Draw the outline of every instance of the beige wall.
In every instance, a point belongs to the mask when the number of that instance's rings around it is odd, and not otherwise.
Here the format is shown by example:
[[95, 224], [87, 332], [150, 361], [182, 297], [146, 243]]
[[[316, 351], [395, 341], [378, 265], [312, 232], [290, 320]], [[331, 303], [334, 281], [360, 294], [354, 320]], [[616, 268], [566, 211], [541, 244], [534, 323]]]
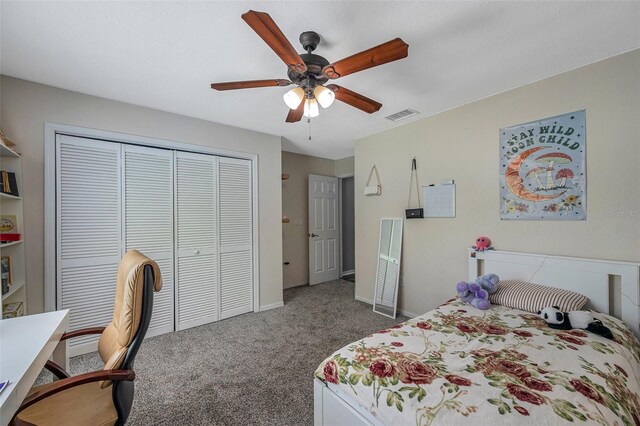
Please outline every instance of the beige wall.
[[44, 195], [43, 164], [44, 122], [48, 121], [90, 128], [163, 139], [257, 154], [259, 158], [259, 191], [260, 305], [264, 306], [282, 302], [282, 251], [280, 230], [281, 216], [281, 142], [279, 137], [264, 134], [86, 95], [3, 76], [0, 87], [1, 104], [0, 123], [7, 136], [16, 142], [23, 155], [23, 185], [25, 232], [25, 245], [27, 264], [27, 295], [30, 314], [43, 311], [43, 240], [44, 226], [43, 221]]
[[335, 177], [350, 177], [354, 175], [354, 168], [355, 160], [353, 156], [340, 159], [335, 161]]
[[309, 275], [308, 264], [308, 174], [314, 174], [328, 176], [335, 176], [335, 161], [327, 159], [282, 151], [282, 172], [290, 175], [289, 179], [282, 181], [282, 214], [290, 218], [290, 223], [282, 225], [283, 261], [291, 263], [283, 267], [283, 287], [287, 288], [307, 284]]
[[[403, 216], [408, 191], [410, 158], [418, 158], [421, 185], [454, 178], [457, 185], [457, 217], [453, 219], [427, 219], [405, 221], [399, 305], [406, 311], [419, 314], [432, 309], [455, 294], [455, 283], [467, 277], [466, 248], [471, 246], [478, 235], [488, 235], [498, 249], [504, 250], [635, 261], [640, 261], [640, 49], [445, 112], [355, 142], [356, 200], [356, 297], [372, 300], [380, 216]], [[499, 221], [498, 132], [499, 128], [586, 108], [587, 126], [587, 220], [573, 222]], [[362, 192], [369, 170], [375, 162], [380, 173], [384, 193], [379, 197], [364, 197]]]

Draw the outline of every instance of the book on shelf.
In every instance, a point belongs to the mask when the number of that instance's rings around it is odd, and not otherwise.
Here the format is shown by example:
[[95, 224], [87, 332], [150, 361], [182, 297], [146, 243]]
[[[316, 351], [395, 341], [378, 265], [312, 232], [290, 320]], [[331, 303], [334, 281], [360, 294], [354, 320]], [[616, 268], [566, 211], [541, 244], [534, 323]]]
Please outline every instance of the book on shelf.
[[16, 145], [10, 139], [6, 137], [2, 130], [0, 130], [0, 143], [6, 146], [11, 149], [15, 149]]
[[0, 256], [0, 267], [1, 291], [2, 295], [6, 294], [9, 290], [10, 286], [13, 282], [13, 264], [11, 256]]
[[24, 313], [23, 306], [23, 302], [14, 302], [8, 303], [3, 305], [3, 309], [2, 316], [3, 319], [11, 318], [15, 318], [23, 315]]
[[15, 196], [19, 196], [16, 177], [16, 173], [5, 171], [0, 171], [0, 192], [9, 195]]
[[21, 234], [17, 233], [0, 233], [0, 243], [7, 243], [16, 242], [21, 240]]
[[18, 228], [17, 225], [17, 219], [16, 215], [0, 215], [0, 233], [17, 233]]

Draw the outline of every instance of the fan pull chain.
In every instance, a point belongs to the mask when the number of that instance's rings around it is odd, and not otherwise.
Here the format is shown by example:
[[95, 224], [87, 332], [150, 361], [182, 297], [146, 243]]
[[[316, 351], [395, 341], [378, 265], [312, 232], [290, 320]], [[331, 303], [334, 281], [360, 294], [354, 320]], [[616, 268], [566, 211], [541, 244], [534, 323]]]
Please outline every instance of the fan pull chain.
[[[308, 129], [308, 140], [311, 141], [311, 117], [307, 117]], [[311, 99], [307, 98], [307, 107], [309, 111], [310, 109], [310, 100]]]

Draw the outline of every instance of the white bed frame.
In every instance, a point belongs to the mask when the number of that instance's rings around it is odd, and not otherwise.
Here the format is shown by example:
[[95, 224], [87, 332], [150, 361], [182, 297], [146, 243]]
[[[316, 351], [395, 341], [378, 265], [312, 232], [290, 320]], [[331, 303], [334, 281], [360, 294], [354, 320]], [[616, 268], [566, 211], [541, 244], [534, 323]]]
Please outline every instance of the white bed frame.
[[[640, 264], [636, 263], [512, 252], [496, 251], [477, 252], [468, 250], [468, 279], [473, 280], [485, 272], [495, 273], [503, 279], [516, 279], [579, 292], [589, 298], [588, 308], [619, 318], [640, 338]], [[367, 410], [341, 392], [337, 386], [314, 379], [314, 426], [346, 426], [370, 425], [381, 426], [380, 422]]]

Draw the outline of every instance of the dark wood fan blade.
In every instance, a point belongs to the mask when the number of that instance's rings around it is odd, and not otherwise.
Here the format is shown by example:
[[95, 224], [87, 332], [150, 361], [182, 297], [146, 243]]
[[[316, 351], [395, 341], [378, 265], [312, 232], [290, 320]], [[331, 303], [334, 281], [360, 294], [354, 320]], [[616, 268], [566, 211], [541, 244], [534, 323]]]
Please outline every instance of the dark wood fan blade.
[[271, 87], [279, 86], [282, 87], [292, 84], [289, 80], [281, 79], [273, 79], [269, 80], [263, 80], [243, 81], [231, 82], [219, 83], [215, 83], [211, 84], [211, 88], [220, 91], [252, 88]]
[[295, 109], [296, 110], [292, 109], [290, 110], [286, 118], [286, 122], [291, 123], [297, 122], [300, 121], [303, 115], [304, 109], [304, 100], [299, 103], [301, 104]]
[[300, 73], [304, 73], [307, 69], [305, 63], [285, 36], [270, 16], [267, 13], [250, 10], [242, 15], [242, 19], [261, 37], [284, 62], [291, 69]]
[[400, 37], [390, 41], [340, 60], [323, 68], [323, 72], [327, 78], [333, 79], [341, 77], [370, 68], [404, 58], [408, 56], [408, 45]]
[[341, 101], [370, 114], [376, 112], [381, 108], [382, 104], [357, 93], [343, 87], [333, 84], [325, 86], [334, 92], [337, 100]]

